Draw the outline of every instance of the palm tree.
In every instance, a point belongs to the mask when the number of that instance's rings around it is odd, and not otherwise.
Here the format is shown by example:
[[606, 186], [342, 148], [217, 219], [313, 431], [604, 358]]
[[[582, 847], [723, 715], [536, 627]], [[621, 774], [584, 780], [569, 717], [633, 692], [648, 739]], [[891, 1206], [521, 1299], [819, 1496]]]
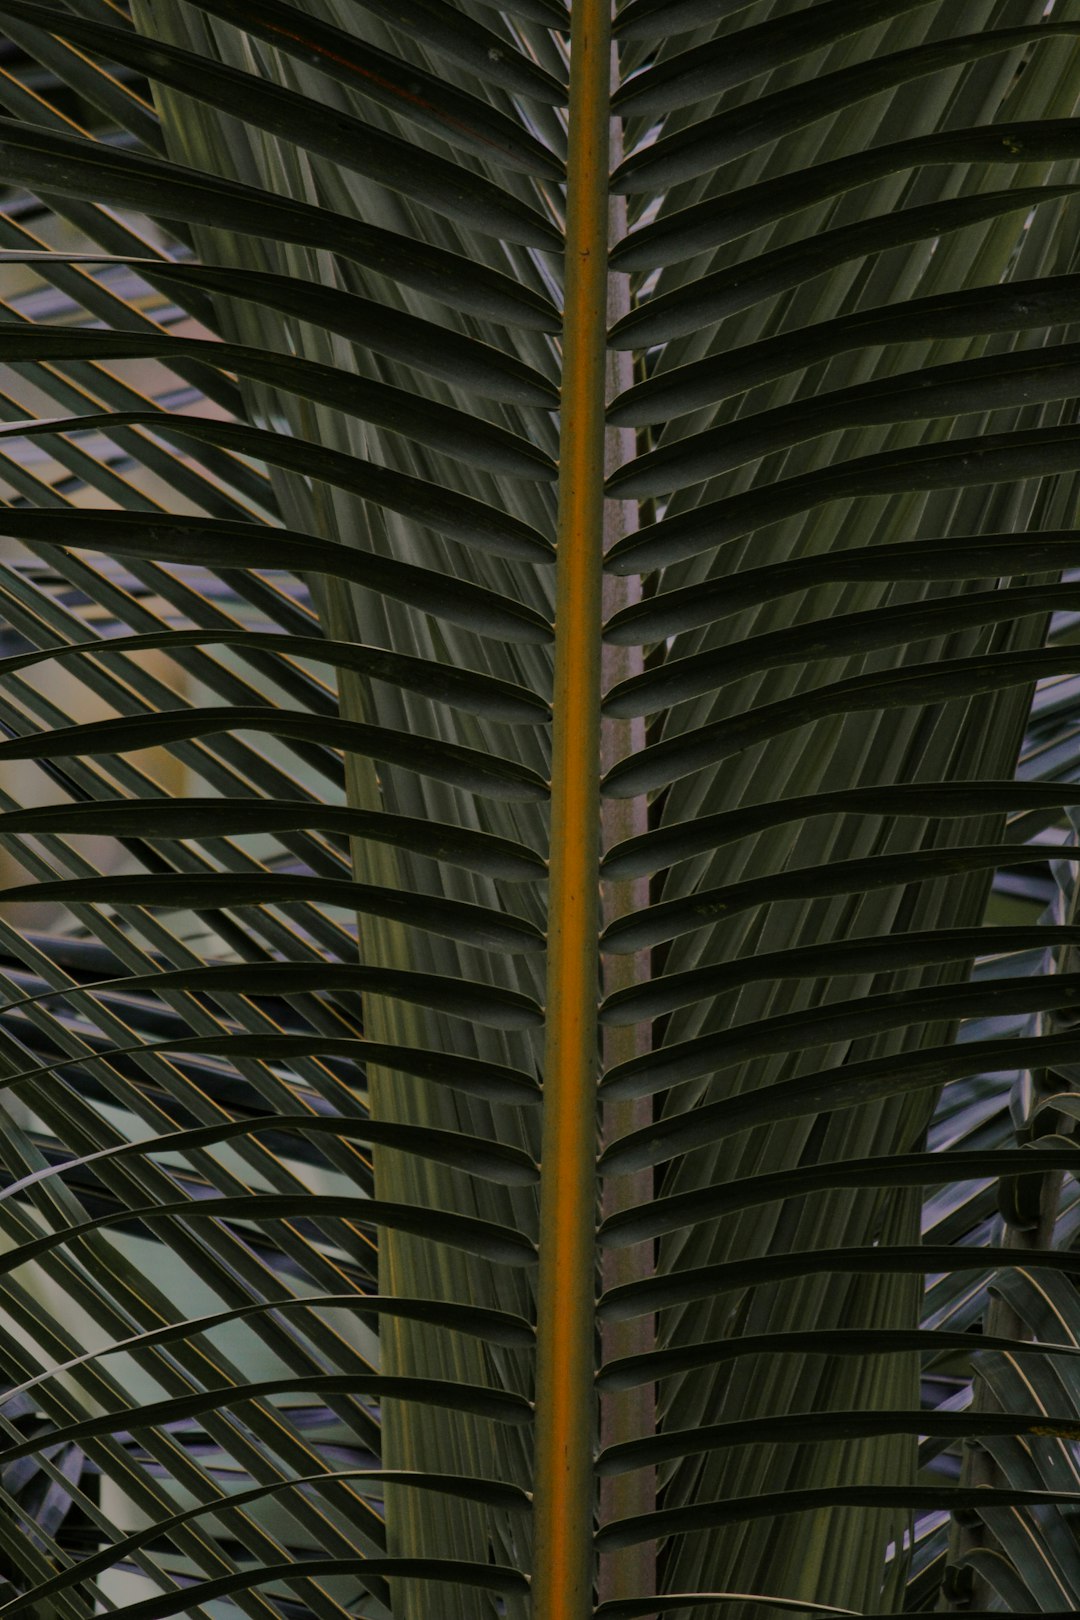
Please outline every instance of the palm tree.
[[1078, 0], [626, 0], [408, 0], [0, 0], [2, 484], [0, 767], [2, 1044], [0, 1616], [439, 1616], [550, 1620], [997, 1609], [1074, 1612], [1080, 1601], [1076, 1203], [1075, 879], [1078, 386]]

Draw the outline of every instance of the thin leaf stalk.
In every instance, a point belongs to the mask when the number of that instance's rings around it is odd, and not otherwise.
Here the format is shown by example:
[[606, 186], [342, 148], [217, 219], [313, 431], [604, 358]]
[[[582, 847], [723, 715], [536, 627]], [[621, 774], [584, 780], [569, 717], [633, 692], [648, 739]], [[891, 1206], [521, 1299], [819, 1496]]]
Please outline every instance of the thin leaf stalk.
[[[655, 1385], [647, 1383], [603, 1396], [600, 1407], [600, 1438], [603, 1449], [654, 1432], [656, 1419]], [[656, 1590], [656, 1545], [650, 1541], [601, 1558], [597, 1576], [599, 1601], [634, 1598]], [[600, 1522], [644, 1515], [656, 1506], [656, 1469], [641, 1468], [600, 1481]], [[655, 1347], [655, 1317], [647, 1315], [601, 1324], [601, 1361], [647, 1353]], [[648, 806], [646, 796], [602, 802], [601, 829], [604, 849], [648, 831]], [[601, 1282], [605, 1291], [637, 1280], [654, 1270], [654, 1245], [647, 1242], [601, 1253]], [[630, 720], [604, 719], [601, 728], [602, 772], [645, 747], [645, 720], [640, 717]], [[606, 1181], [601, 1190], [602, 1217], [652, 1201], [654, 1172], [648, 1168]], [[604, 1145], [651, 1124], [654, 1099], [647, 1097], [606, 1104], [601, 1117]], [[651, 1049], [652, 1026], [650, 1021], [603, 1030], [604, 1071]], [[644, 877], [601, 885], [604, 924], [647, 906], [650, 880]], [[651, 979], [650, 951], [610, 956], [603, 962], [603, 994]], [[644, 670], [644, 647], [604, 645], [601, 656], [601, 679], [604, 692]], [[641, 580], [636, 576], [606, 575], [603, 587], [603, 621], [641, 598]], [[608, 500], [605, 507], [604, 551], [638, 526], [637, 502]], [[611, 350], [608, 357], [608, 400], [614, 399], [632, 386], [634, 367], [632, 352]], [[606, 460], [608, 473], [632, 459], [637, 447], [632, 429], [609, 429]], [[631, 308], [629, 277], [612, 275], [608, 287], [608, 329]], [[612, 244], [627, 235], [627, 199], [616, 194], [610, 202], [609, 239]], [[615, 118], [610, 132], [612, 168], [622, 160], [622, 123]], [[612, 86], [617, 83], [618, 59], [612, 51]]]
[[594, 1392], [598, 1102], [600, 662], [605, 434], [610, 33], [609, 0], [580, 0], [572, 21], [566, 241], [566, 285], [561, 406], [548, 963], [537, 1328], [533, 1613], [537, 1620], [582, 1620], [591, 1611], [594, 1561], [592, 1539], [597, 1402]]

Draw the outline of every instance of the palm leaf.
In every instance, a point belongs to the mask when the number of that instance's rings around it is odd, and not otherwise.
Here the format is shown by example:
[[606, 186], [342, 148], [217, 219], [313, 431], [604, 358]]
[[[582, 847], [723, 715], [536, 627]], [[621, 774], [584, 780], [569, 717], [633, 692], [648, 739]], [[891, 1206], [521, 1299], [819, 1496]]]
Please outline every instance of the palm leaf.
[[[1070, 696], [1080, 654], [1049, 616], [1074, 607], [1078, 292], [1069, 236], [1080, 174], [1073, 110], [1080, 18], [1072, 3], [972, 1], [962, 19], [908, 0], [631, 4], [552, 0], [230, 1], [0, 0], [0, 25], [25, 65], [0, 83], [0, 230], [3, 499], [0, 828], [3, 914], [3, 1442], [5, 1611], [80, 1616], [92, 1601], [155, 1617], [206, 1604], [255, 1616], [409, 1612], [577, 1617], [691, 1610], [878, 1613], [934, 1604], [947, 1561], [974, 1572], [980, 1602], [1072, 1611], [1080, 1589], [1066, 1516], [1077, 1494], [1071, 1203], [1043, 1246], [992, 1226], [987, 1196], [1023, 1201], [1074, 1165], [1068, 1138], [1015, 1139], [995, 1074], [1055, 1072], [1056, 1126], [1072, 1117], [1075, 909], [986, 911], [995, 872], [1044, 885], [1048, 828], [1072, 882]], [[1063, 699], [1044, 768], [1015, 770], [1037, 682]], [[980, 1442], [984, 1473], [957, 1478], [958, 1442]], [[990, 1310], [973, 1402], [970, 1328]]]

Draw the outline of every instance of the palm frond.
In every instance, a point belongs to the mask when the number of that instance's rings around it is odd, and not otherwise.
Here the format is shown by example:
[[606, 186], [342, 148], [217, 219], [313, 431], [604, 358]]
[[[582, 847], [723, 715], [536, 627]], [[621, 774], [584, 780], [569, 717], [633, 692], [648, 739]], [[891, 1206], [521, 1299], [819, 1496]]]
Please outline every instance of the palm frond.
[[[5, 1403], [1, 1613], [121, 1607], [149, 1620], [210, 1603], [256, 1615], [564, 1616], [692, 1609], [875, 1612], [932, 1603], [969, 1568], [986, 1604], [1069, 1610], [1080, 1590], [1067, 1514], [1077, 1497], [1072, 1193], [1030, 1242], [1019, 1214], [1072, 1168], [1074, 640], [1051, 615], [1074, 609], [1078, 278], [1070, 241], [1080, 175], [1074, 108], [1080, 16], [1072, 0], [970, 0], [962, 15], [901, 0], [785, 5], [632, 0], [612, 22], [600, 0], [393, 0], [131, 0], [0, 0], [0, 25], [26, 67], [0, 79], [0, 278], [0, 457], [8, 550], [0, 565], [0, 840], [1, 927]], [[1048, 916], [1002, 896], [1046, 890], [1049, 828], [1060, 889]], [[960, 1477], [955, 1445], [985, 1460]]]

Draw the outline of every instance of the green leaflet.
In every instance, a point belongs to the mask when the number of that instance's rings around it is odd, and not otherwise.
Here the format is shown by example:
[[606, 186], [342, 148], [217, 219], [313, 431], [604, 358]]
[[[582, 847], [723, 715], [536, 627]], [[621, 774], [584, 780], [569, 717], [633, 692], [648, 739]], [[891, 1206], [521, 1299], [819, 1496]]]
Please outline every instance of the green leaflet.
[[[480, 1482], [465, 1476], [441, 1476], [416, 1472], [348, 1469], [336, 1471], [330, 1478], [340, 1480], [392, 1483], [399, 1486], [450, 1492], [494, 1504], [511, 1511], [527, 1509], [527, 1501], [512, 1489], [495, 1482]], [[81, 1561], [80, 1572], [64, 1571], [39, 1587], [39, 1600], [66, 1589], [74, 1583], [127, 1558], [161, 1529], [156, 1526], [127, 1537], [120, 1543]], [[234, 1507], [306, 1485], [317, 1487], [328, 1475], [314, 1474], [306, 1478], [284, 1481], [233, 1494], [230, 1502]], [[172, 1517], [169, 1523], [171, 1529], [211, 1511], [204, 1504]], [[454, 1569], [453, 1574], [459, 1577], [464, 1572]]]
[[[630, 1167], [640, 1151], [650, 1163], [760, 1123], [807, 1116], [827, 1108], [855, 1107], [860, 1103], [942, 1084], [957, 1077], [978, 1072], [980, 1067], [1029, 1060], [1032, 1066], [1066, 1060], [1072, 1054], [1064, 1036], [1022, 1038], [1006, 1035], [999, 1040], [952, 1045], [826, 1069], [812, 1077], [776, 1083], [759, 1095], [735, 1096], [666, 1118], [621, 1141], [618, 1152], [624, 1167]], [[615, 1095], [639, 1095], [651, 1091], [656, 1070], [643, 1067], [626, 1072], [610, 1071], [604, 1085]], [[694, 1060], [687, 1058], [678, 1078], [693, 1078]]]
[[[19, 1071], [0, 1080], [0, 1089], [45, 1078], [76, 1062], [110, 1061], [135, 1054], [182, 1052], [270, 1062], [290, 1062], [310, 1056], [338, 1056], [443, 1084], [480, 1098], [522, 1106], [538, 1106], [541, 1100], [539, 1088], [524, 1074], [509, 1068], [429, 1050], [397, 1047], [353, 1037], [258, 1034], [177, 1037], [163, 1042], [146, 1042], [81, 1058], [70, 1058], [36, 1069]], [[501, 1028], [518, 1028], [539, 1021], [511, 1008], [508, 1015], [501, 1005], [476, 1007], [476, 997], [464, 996], [459, 999], [435, 992], [430, 1001], [452, 1014], [472, 1016]], [[199, 988], [186, 973], [176, 984], [177, 989]], [[393, 983], [379, 990], [402, 993]], [[413, 993], [418, 996], [422, 986], [416, 985]], [[29, 1002], [43, 998], [25, 998]]]
[[598, 1464], [603, 1473], [613, 1473], [722, 1446], [752, 1445], [765, 1441], [795, 1444], [832, 1425], [831, 1432], [852, 1438], [887, 1432], [910, 1432], [974, 1437], [981, 1433], [1056, 1434], [1068, 1440], [1076, 1437], [1077, 1422], [1074, 1416], [1019, 1415], [994, 1413], [908, 1412], [881, 1411], [872, 1413], [786, 1414], [779, 1429], [769, 1420], [711, 1426], [690, 1432], [678, 1432], [640, 1442], [632, 1442], [601, 1454]]
[[953, 660], [854, 678], [726, 720], [718, 721], [682, 736], [656, 743], [637, 756], [614, 767], [604, 780], [603, 791], [613, 797], [626, 797], [660, 787], [702, 766], [721, 761], [768, 737], [784, 734], [823, 715], [869, 708], [892, 708], [933, 697], [945, 701], [1022, 684], [1043, 674], [1063, 674], [1077, 668], [1080, 658], [1071, 648], [1033, 653], [1009, 653], [972, 660]]
[[168, 514], [80, 513], [65, 520], [61, 532], [51, 512], [5, 511], [0, 524], [8, 534], [50, 545], [84, 546], [123, 555], [232, 567], [279, 568], [324, 573], [331, 577], [357, 581], [385, 594], [485, 634], [516, 637], [541, 645], [551, 640], [549, 621], [529, 606], [466, 581], [444, 581], [433, 571], [293, 532], [266, 531], [249, 524]]
[[1074, 1356], [1080, 1353], [1080, 1347], [1066, 1344], [1034, 1344], [1029, 1340], [997, 1338], [981, 1334], [976, 1342], [972, 1334], [916, 1329], [883, 1331], [836, 1330], [804, 1333], [749, 1335], [693, 1346], [679, 1346], [608, 1363], [597, 1376], [600, 1386], [615, 1389], [701, 1366], [709, 1366], [746, 1355], [826, 1353], [843, 1356], [902, 1354], [914, 1349], [923, 1354], [936, 1355], [951, 1349], [974, 1355], [985, 1349], [1035, 1356]]
[[[939, 1179], [950, 1183], [1029, 1172], [1033, 1167], [1070, 1170], [1077, 1166], [1074, 1149], [1044, 1144], [1035, 1159], [1029, 1149], [949, 1154], [907, 1154], [879, 1160], [866, 1159], [854, 1164], [824, 1164], [745, 1179], [720, 1188], [659, 1198], [649, 1209], [623, 1212], [602, 1223], [598, 1237], [602, 1245], [619, 1248], [740, 1209], [838, 1187], [926, 1186]], [[601, 1172], [617, 1173], [618, 1143], [601, 1160]]]
[[661, 710], [761, 670], [775, 669], [789, 663], [811, 664], [847, 652], [870, 652], [877, 648], [926, 641], [936, 629], [952, 631], [1056, 611], [1065, 611], [1080, 598], [1073, 587], [1059, 582], [1053, 585], [979, 592], [941, 607], [933, 602], [920, 603], [917, 608], [882, 608], [863, 614], [841, 616], [758, 637], [749, 637], [740, 645], [666, 661], [662, 669], [636, 676], [612, 689], [605, 699], [605, 713], [624, 718]]
[[519, 321], [539, 330], [552, 330], [557, 317], [543, 299], [515, 286], [506, 276], [472, 267], [446, 251], [419, 246], [398, 234], [348, 220], [329, 211], [282, 200], [253, 188], [214, 180], [192, 169], [185, 178], [177, 167], [128, 152], [111, 152], [96, 143], [0, 120], [0, 169], [10, 181], [77, 198], [89, 194], [120, 207], [154, 209], [167, 185], [170, 207], [189, 221], [322, 246], [491, 319]]
[[[505, 1596], [522, 1593], [524, 1578], [513, 1569], [460, 1559], [404, 1559], [344, 1557], [340, 1558], [316, 1558], [307, 1561], [306, 1574], [311, 1577], [351, 1574], [369, 1578], [409, 1574], [438, 1582], [461, 1582]], [[207, 1601], [251, 1589], [293, 1575], [293, 1565], [288, 1561], [200, 1583]], [[182, 1590], [129, 1606], [133, 1620], [157, 1620], [182, 1610], [188, 1600]]]
[[[632, 0], [620, 10], [614, 26], [617, 37], [657, 39], [678, 34], [719, 19], [725, 19], [750, 10], [751, 0], [666, 0]], [[876, 20], [913, 9], [920, 0], [871, 0], [855, 14], [860, 26], [863, 19]], [[776, 40], [780, 46], [791, 24], [786, 18], [782, 29], [777, 24], [745, 27], [743, 38], [749, 36], [756, 44], [759, 39]], [[847, 29], [851, 20], [851, 5], [840, 6], [834, 3], [828, 10], [839, 15], [841, 26]], [[733, 41], [733, 55], [739, 60], [741, 39], [737, 33]], [[818, 19], [799, 19], [797, 26], [813, 25]], [[807, 46], [800, 40], [800, 54]], [[767, 59], [771, 66], [774, 59], [770, 54]], [[816, 28], [810, 38], [818, 37]]]
[[699, 330], [704, 324], [733, 316], [806, 280], [855, 259], [921, 239], [929, 231], [954, 232], [987, 220], [1073, 195], [1074, 187], [1050, 185], [985, 193], [943, 204], [903, 210], [890, 216], [866, 220], [828, 232], [809, 243], [801, 241], [760, 255], [748, 266], [738, 265], [712, 273], [653, 300], [624, 318], [610, 333], [611, 344], [619, 348], [635, 348], [666, 341]]
[[[484, 1221], [369, 1199], [325, 1195], [265, 1195], [160, 1203], [104, 1216], [20, 1244], [0, 1258], [0, 1273], [4, 1274], [73, 1240], [122, 1221], [168, 1221], [172, 1219], [290, 1219], [307, 1215], [338, 1216], [357, 1222], [394, 1224], [399, 1229], [429, 1234], [436, 1241], [457, 1245], [496, 1263], [520, 1267], [535, 1263], [535, 1247], [527, 1238]], [[433, 1386], [426, 1380], [414, 1387], [397, 1389], [392, 1382], [381, 1386], [398, 1394], [492, 1415], [513, 1422], [529, 1422], [531, 1407], [524, 1400], [495, 1392], [458, 1392], [452, 1383]], [[111, 1432], [125, 1413], [87, 1420], [54, 1437], [58, 1440]], [[163, 1406], [159, 1416], [181, 1416], [188, 1411], [197, 1414], [221, 1402], [219, 1389], [194, 1396], [184, 1408], [174, 1401]], [[360, 1381], [324, 1387], [372, 1389], [371, 1381], [381, 1375], [326, 1375]], [[35, 1440], [4, 1448], [3, 1455], [10, 1460], [35, 1450]], [[156, 1418], [144, 1413], [147, 1422]]]
[[[240, 1], [239, 9], [228, 0], [196, 0], [202, 9], [231, 21], [243, 20], [244, 30], [302, 59], [314, 59], [320, 71], [338, 78], [358, 94], [392, 108], [396, 113], [480, 154], [557, 180], [563, 167], [520, 123], [498, 112], [475, 95], [462, 94], [441, 78], [428, 74], [329, 25], [278, 0]], [[439, 30], [439, 44], [475, 62], [479, 53], [486, 77], [520, 93], [559, 103], [563, 88], [519, 52], [507, 49], [503, 41], [494, 46], [489, 35], [460, 16], [448, 13], [452, 24]], [[425, 12], [413, 6], [408, 20], [414, 29]], [[399, 10], [389, 14], [391, 22], [403, 15]]]
[[[517, 52], [507, 50], [503, 39], [443, 0], [404, 0], [400, 5], [394, 0], [359, 0], [366, 10], [386, 20], [403, 25], [426, 43], [497, 83], [524, 95], [562, 103], [566, 88], [560, 81], [544, 73]], [[566, 12], [553, 1], [528, 0], [514, 7], [523, 15], [557, 28], [566, 23]]]
[[218, 359], [247, 378], [292, 392], [336, 410], [349, 412], [375, 424], [510, 477], [551, 478], [555, 473], [548, 458], [535, 447], [501, 429], [452, 409], [424, 401], [406, 390], [370, 382], [300, 357], [269, 354], [243, 346], [187, 339], [98, 332], [23, 331], [0, 329], [0, 358], [13, 363], [21, 360], [157, 358]]
[[[327, 115], [313, 124], [307, 98], [191, 54], [146, 41], [130, 31], [107, 28], [81, 19], [64, 19], [64, 34], [78, 45], [100, 53], [174, 88], [194, 88], [200, 99], [335, 162], [399, 190], [438, 211], [461, 217], [498, 237], [558, 248], [562, 240], [553, 225], [487, 181], [429, 153], [422, 156], [409, 143], [345, 114]], [[3, 14], [41, 26], [56, 21], [45, 9], [17, 0], [5, 0]], [[402, 99], [410, 93], [401, 85]]]
[[[630, 234], [612, 250], [612, 264], [620, 270], [641, 270], [657, 264], [673, 264], [692, 255], [719, 246], [804, 208], [811, 202], [843, 194], [861, 184], [924, 165], [968, 161], [989, 164], [1050, 161], [1077, 156], [1077, 137], [1073, 120], [1048, 120], [1038, 123], [953, 131], [892, 143], [746, 188], [741, 192], [679, 210]], [[979, 307], [980, 297], [996, 293], [1010, 301], [1013, 289], [1001, 287], [948, 295], [941, 300], [916, 300], [916, 309]], [[892, 310], [897, 333], [919, 320], [917, 312], [909, 309]], [[1051, 294], [1057, 278], [1049, 277], [1029, 288]], [[1018, 308], [1014, 327], [1022, 327], [1028, 311]], [[823, 324], [822, 339], [832, 326], [843, 329], [848, 321]], [[633, 392], [652, 398], [650, 381]], [[847, 320], [869, 322], [872, 311]], [[813, 342], [814, 331], [807, 331], [801, 341]]]
[[946, 547], [940, 539], [870, 547], [863, 551], [845, 550], [745, 570], [724, 589], [719, 583], [672, 590], [624, 609], [609, 622], [604, 636], [609, 643], [636, 645], [703, 624], [714, 623], [742, 609], [810, 587], [840, 580], [868, 581], [960, 579], [1039, 572], [1056, 573], [1080, 553], [1080, 540], [1072, 529], [1018, 539], [1010, 535], [988, 535], [979, 540], [956, 536]]
[[[829, 3], [773, 21], [744, 27], [739, 33], [690, 50], [681, 51], [637, 75], [617, 92], [613, 103], [623, 112], [661, 111], [684, 106], [693, 98], [717, 94], [761, 72], [765, 72], [908, 9], [911, 0], [863, 0], [859, 5], [847, 0], [833, 0]], [[622, 9], [615, 31], [623, 37], [634, 37], [648, 14], [650, 5], [638, 0]], [[683, 26], [693, 26], [694, 0], [675, 0], [667, 15]], [[701, 20], [705, 20], [704, 6], [697, 6]]]
[[663, 902], [610, 923], [602, 938], [607, 951], [630, 952], [706, 925], [717, 917], [730, 917], [750, 908], [778, 900], [857, 892], [907, 883], [944, 874], [976, 871], [1002, 864], [1045, 860], [1045, 854], [1023, 844], [1013, 846], [997, 844], [879, 856], [851, 862], [836, 862], [829, 869], [811, 868], [780, 872], [732, 886], [697, 892], [692, 899]]
[[[403, 312], [389, 311], [375, 302], [337, 288], [291, 277], [225, 265], [175, 264], [156, 260], [120, 259], [103, 254], [43, 252], [28, 248], [0, 250], [0, 262], [56, 267], [57, 263], [81, 266], [125, 264], [148, 271], [156, 285], [216, 292], [283, 313], [295, 314], [299, 308], [304, 319], [441, 379], [469, 386], [485, 397], [527, 405], [557, 406], [558, 392], [543, 375], [493, 347]], [[242, 426], [197, 418], [191, 431], [217, 427], [227, 436], [231, 427], [238, 441]], [[336, 458], [322, 446], [310, 446], [306, 452], [328, 465], [348, 465], [347, 458]], [[145, 421], [164, 425], [161, 411], [145, 412]], [[274, 444], [287, 452], [278, 435], [265, 435], [267, 450]], [[126, 413], [125, 420], [143, 420], [134, 413]]]
[[[415, 1314], [419, 1319], [467, 1333], [474, 1333], [492, 1342], [520, 1348], [532, 1342], [532, 1331], [522, 1320], [464, 1305], [454, 1307], [428, 1301], [400, 1301], [354, 1292], [305, 1298], [289, 1297], [240, 1307], [134, 1336], [103, 1351], [88, 1352], [55, 1369], [55, 1373], [65, 1372], [109, 1354], [123, 1351], [134, 1346], [147, 1346], [182, 1339], [261, 1312], [343, 1307], [375, 1316], [383, 1314]], [[55, 1375], [50, 1371], [13, 1388], [9, 1393], [13, 1396], [26, 1392]]]
[[[972, 62], [982, 56], [1053, 38], [1076, 38], [1080, 25], [1048, 23], [1028, 29], [1003, 29], [961, 36], [881, 57], [872, 64], [861, 63], [803, 85], [797, 98], [786, 91], [754, 99], [751, 105], [715, 115], [650, 145], [643, 154], [631, 154], [612, 177], [613, 190], [634, 192], [667, 187], [722, 165], [780, 137], [874, 95], [953, 66]], [[674, 75], [675, 104], [682, 109], [695, 97], [696, 73], [692, 70], [683, 76], [683, 95], [678, 95], [679, 77]], [[643, 110], [655, 111], [668, 97], [651, 96], [644, 87], [635, 98]]]
[[[79, 989], [89, 994], [111, 991], [162, 993], [170, 990], [283, 996], [313, 992], [368, 992], [426, 1002], [443, 1011], [474, 1020], [495, 1022], [504, 1027], [526, 1027], [540, 1021], [537, 1003], [520, 993], [489, 985], [367, 965], [334, 962], [296, 963], [280, 962], [193, 967], [79, 984]], [[20, 1006], [50, 995], [65, 993], [66, 985], [38, 996], [12, 1000], [8, 1006]], [[276, 1038], [287, 1043], [298, 1038], [290, 1035]], [[475, 1060], [457, 1059], [467, 1067]]]
[[[307, 472], [395, 512], [400, 512], [449, 537], [482, 550], [543, 563], [552, 561], [552, 547], [537, 530], [464, 495], [414, 478], [405, 477], [356, 457], [338, 455], [318, 445], [241, 425], [174, 415], [164, 420], [157, 413], [115, 412], [95, 417], [12, 424], [7, 432], [13, 437], [136, 425], [179, 438], [182, 444], [188, 439], [266, 460], [270, 465]], [[492, 599], [492, 593], [484, 593], [460, 580], [453, 582], [457, 589], [447, 591], [449, 609], [461, 597]], [[404, 577], [404, 565], [380, 558], [381, 572], [391, 577]], [[429, 611], [435, 611], [436, 598], [430, 589], [418, 598]], [[420, 579], [426, 571], [412, 569], [412, 578]], [[368, 563], [373, 578], [377, 565]]]
[[[855, 812], [917, 817], [929, 813], [948, 819], [974, 817], [989, 811], [1063, 807], [1071, 802], [1069, 785], [1038, 782], [992, 782], [972, 781], [953, 783], [931, 782], [890, 787], [887, 796], [877, 787], [856, 788], [799, 796], [773, 803], [750, 803], [737, 810], [723, 811], [696, 821], [672, 824], [614, 846], [604, 858], [603, 869], [615, 879], [638, 876], [775, 826], [819, 815], [833, 815]], [[1071, 936], [1051, 932], [1038, 938], [1065, 940]]]
[[1046, 951], [1054, 946], [1080, 943], [1076, 926], [1023, 928], [1015, 926], [1006, 928], [948, 929], [894, 936], [862, 937], [825, 948], [816, 946], [798, 948], [662, 975], [647, 985], [630, 986], [606, 998], [600, 1011], [603, 1024], [619, 1025], [662, 1014], [761, 979], [810, 978], [825, 968], [832, 972], [916, 967], [936, 962], [968, 961], [980, 950], [992, 955], [995, 949]]
[[550, 707], [532, 693], [486, 674], [457, 669], [378, 648], [291, 635], [222, 629], [154, 632], [143, 635], [46, 647], [33, 653], [17, 654], [0, 660], [0, 674], [17, 673], [54, 660], [158, 650], [170, 653], [182, 648], [216, 644], [279, 652], [363, 674], [413, 690], [473, 713], [515, 724], [536, 724], [550, 720]]
[[[930, 989], [860, 997], [858, 1001], [830, 1003], [827, 1007], [778, 1016], [749, 1027], [739, 1026], [666, 1047], [663, 1058], [631, 1060], [631, 1066], [609, 1072], [607, 1082], [616, 1087], [634, 1083], [631, 1077], [650, 1074], [650, 1088], [659, 1070], [672, 1082], [707, 1072], [715, 1076], [751, 1057], [856, 1040], [859, 1036], [925, 1019], [977, 1016], [989, 1004], [997, 1014], [1070, 1007], [1080, 996], [1080, 976], [1046, 974], [974, 986], [937, 985]], [[601, 1155], [600, 1166], [612, 1166], [619, 1157], [619, 1142], [614, 1142]]]
[[651, 1279], [615, 1290], [600, 1299], [598, 1310], [601, 1319], [617, 1319], [738, 1289], [760, 1280], [781, 1280], [788, 1275], [827, 1273], [833, 1271], [870, 1274], [911, 1271], [920, 1273], [943, 1270], [988, 1271], [996, 1267], [1035, 1267], [1053, 1272], [1076, 1273], [1080, 1262], [1075, 1254], [1037, 1250], [1008, 1250], [989, 1245], [979, 1248], [919, 1246], [907, 1248], [895, 1245], [888, 1248], [854, 1248], [773, 1256], [701, 1268], [689, 1268], [658, 1280]]
[[158, 1152], [183, 1152], [270, 1130], [287, 1133], [292, 1130], [318, 1135], [336, 1132], [340, 1140], [355, 1140], [373, 1144], [385, 1142], [405, 1151], [415, 1152], [509, 1184], [530, 1185], [538, 1179], [536, 1168], [526, 1154], [503, 1144], [487, 1143], [460, 1133], [440, 1132], [380, 1121], [278, 1114], [265, 1121], [237, 1121], [173, 1133], [141, 1142], [103, 1149], [18, 1179], [0, 1194], [0, 1203], [57, 1174], [103, 1161]]
[[745, 1603], [779, 1611], [827, 1615], [837, 1617], [850, 1612], [797, 1600], [761, 1594], [748, 1594], [729, 1592], [697, 1592], [693, 1593], [652, 1594], [648, 1597], [608, 1600], [598, 1607], [597, 1614], [608, 1620], [626, 1620], [654, 1609], [661, 1612], [684, 1608], [691, 1609], [716, 1604]]
[[[603, 1552], [627, 1547], [639, 1540], [659, 1535], [679, 1534], [762, 1518], [770, 1518], [837, 1505], [857, 1505], [856, 1487], [840, 1486], [783, 1493], [775, 1493], [731, 1501], [696, 1504], [691, 1510], [660, 1512], [638, 1520], [627, 1519], [604, 1527], [598, 1532], [597, 1545]], [[941, 1486], [863, 1486], [861, 1499], [865, 1505], [881, 1504], [909, 1510], [968, 1510], [988, 1504], [991, 1499], [984, 1488], [970, 1490]], [[1073, 1502], [1079, 1493], [993, 1489], [994, 1505], [1046, 1507]], [[867, 1615], [862, 1620], [876, 1620]]]
[[613, 573], [640, 572], [683, 559], [741, 537], [765, 525], [810, 510], [826, 502], [859, 496], [953, 488], [1002, 482], [1014, 477], [1072, 470], [1076, 466], [1080, 448], [1075, 428], [1053, 428], [1022, 433], [986, 435], [979, 439], [884, 453], [843, 464], [839, 469], [825, 468], [760, 491], [756, 490], [670, 518], [617, 543], [607, 565]]
[[49, 734], [15, 738], [0, 744], [0, 763], [5, 759], [54, 758], [78, 753], [103, 754], [122, 753], [237, 729], [265, 731], [280, 737], [296, 737], [398, 763], [424, 774], [430, 774], [481, 793], [513, 799], [545, 800], [548, 786], [537, 773], [514, 762], [494, 760], [481, 753], [435, 739], [404, 737], [381, 727], [252, 705], [247, 707], [193, 709], [89, 723]]
[[710, 429], [630, 462], [608, 480], [608, 493], [639, 496], [666, 494], [722, 474], [751, 460], [790, 448], [804, 439], [869, 423], [906, 422], [1060, 399], [1074, 392], [1080, 363], [1080, 345], [1059, 345], [1032, 356], [1024, 353], [935, 368], [817, 396], [800, 409], [789, 405]]
[[[284, 904], [311, 901], [393, 917], [407, 924], [449, 934], [488, 950], [530, 952], [543, 949], [543, 935], [525, 919], [508, 919], [489, 908], [456, 901], [432, 900], [423, 896], [345, 880], [285, 875], [239, 877], [224, 873], [207, 876], [171, 873], [151, 876], [106, 876], [84, 879], [67, 879], [32, 885], [36, 901], [58, 900], [67, 904], [94, 903], [99, 904], [155, 906], [173, 910], [206, 907]], [[0, 904], [27, 899], [31, 885], [0, 890]]]
[[544, 876], [545, 862], [530, 850], [488, 834], [435, 825], [415, 819], [302, 801], [273, 803], [187, 799], [182, 803], [115, 800], [0, 814], [0, 837], [49, 832], [102, 833], [118, 837], [128, 833], [151, 838], [189, 838], [208, 835], [280, 832], [315, 826], [347, 837], [366, 838], [455, 863], [503, 880], [522, 881]]

